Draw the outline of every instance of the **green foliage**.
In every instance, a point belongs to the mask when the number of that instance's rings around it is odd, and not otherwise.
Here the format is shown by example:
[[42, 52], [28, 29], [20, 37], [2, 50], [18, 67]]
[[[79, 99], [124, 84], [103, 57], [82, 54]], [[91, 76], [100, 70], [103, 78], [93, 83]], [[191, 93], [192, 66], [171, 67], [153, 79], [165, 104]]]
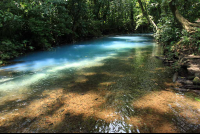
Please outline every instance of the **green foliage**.
[[190, 34], [185, 30], [183, 28], [182, 33], [181, 41], [182, 45], [183, 46], [189, 50], [190, 50], [190, 53], [193, 54], [199, 54], [200, 52], [200, 29], [197, 29], [197, 32], [193, 33], [194, 34]]
[[159, 42], [165, 43], [169, 44], [171, 42], [178, 41], [180, 39], [181, 35], [180, 30], [181, 32], [181, 29], [174, 27], [170, 25], [169, 26], [170, 22], [169, 22], [167, 23], [166, 23], [158, 28], [162, 29], [159, 31], [157, 31], [157, 33], [155, 35], [156, 40]]
[[65, 42], [70, 42], [90, 37], [99, 36], [103, 33], [103, 34], [107, 34], [121, 32], [125, 32], [132, 31], [133, 27], [134, 17], [134, 8], [135, 2], [131, 0], [124, 1], [120, 0], [109, 1], [105, 0], [62, 0], [48, 0], [44, 1], [26, 0], [2, 0], [0, 3], [0, 45], [0, 55], [1, 53], [0, 61], [13, 58], [25, 53], [29, 51], [40, 50], [47, 50], [56, 45]]
[[195, 49], [196, 51], [197, 49], [197, 53], [200, 54], [200, 28], [196, 30], [198, 31], [194, 33], [191, 37], [193, 38], [192, 42]]
[[136, 16], [136, 25], [135, 29], [137, 30], [139, 26], [144, 25], [148, 23], [147, 19], [144, 17], [142, 13], [140, 13], [140, 14]]
[[1, 60], [13, 58], [25, 52], [40, 49], [51, 49], [52, 45], [59, 41], [62, 36], [68, 35], [72, 33], [71, 26], [71, 18], [66, 11], [65, 4], [66, 6], [66, 1], [62, 0], [58, 1], [53, 1], [49, 0], [44, 2], [31, 0], [31, 1], [24, 0], [20, 1], [20, 0], [14, 1], [1, 1], [0, 6], [2, 10], [0, 10], [0, 29], [2, 32], [0, 33], [1, 49]]
[[196, 97], [195, 96], [195, 100], [200, 102], [200, 98]]
[[200, 36], [200, 32], [199, 30], [196, 32], [192, 34], [187, 32], [178, 22], [172, 13], [170, 8], [169, 7], [169, 3], [172, 1], [172, 5], [175, 5], [176, 7], [179, 11], [181, 15], [186, 18], [191, 22], [195, 21], [199, 16], [199, 11], [195, 8], [199, 7], [200, 1], [196, 0], [192, 1], [179, 0], [162, 0], [161, 2], [162, 8], [162, 13], [157, 25], [159, 29], [155, 34], [155, 36], [156, 40], [164, 46], [164, 54], [169, 60], [173, 60], [174, 62], [171, 67], [177, 72], [184, 63], [182, 59], [183, 55], [188, 54], [199, 54], [200, 44], [199, 43]]
[[198, 0], [189, 0], [187, 1], [183, 0], [179, 0], [179, 4], [178, 2], [177, 5], [179, 9], [183, 16], [189, 20], [190, 22], [194, 22], [198, 17], [199, 19], [200, 13], [200, 9], [199, 11], [200, 7], [200, 1]]
[[21, 48], [23, 48], [23, 44], [21, 44], [17, 42], [13, 42], [9, 40], [4, 40], [0, 42], [0, 58], [1, 60], [5, 60], [13, 58], [22, 54], [23, 53], [19, 51], [21, 51]]
[[[152, 32], [153, 28], [147, 19], [142, 13], [141, 8], [137, 0], [47, 0], [43, 1], [29, 0], [1, 0], [0, 5], [0, 61], [13, 58], [29, 51], [40, 50], [47, 50], [56, 45], [92, 37], [100, 36], [103, 34], [123, 33], [138, 32]], [[160, 30], [155, 34], [157, 41], [166, 44], [167, 51], [171, 52], [174, 51], [174, 42], [178, 41], [182, 38], [183, 44], [190, 44], [195, 47], [193, 49], [199, 48], [199, 38], [200, 36], [199, 31], [192, 35], [187, 35], [181, 28], [174, 18], [167, 5], [173, 0], [142, 0], [143, 5], [145, 12], [157, 25]], [[177, 0], [172, 3], [177, 6], [181, 13], [191, 21], [195, 21], [200, 15], [200, 9], [199, 11], [200, 3], [198, 0], [191, 1]], [[179, 55], [175, 53], [176, 54], [169, 54], [170, 58]]]

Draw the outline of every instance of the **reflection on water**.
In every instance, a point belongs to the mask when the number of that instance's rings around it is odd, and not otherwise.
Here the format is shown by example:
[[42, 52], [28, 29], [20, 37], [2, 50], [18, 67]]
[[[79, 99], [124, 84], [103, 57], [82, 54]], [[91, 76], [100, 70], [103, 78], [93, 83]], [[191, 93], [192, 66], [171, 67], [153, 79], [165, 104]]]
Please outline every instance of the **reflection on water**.
[[130, 35], [107, 37], [54, 48], [52, 51], [44, 52], [35, 52], [15, 59], [15, 61], [24, 61], [13, 65], [7, 66], [0, 68], [0, 132], [83, 132], [120, 133], [163, 132], [198, 132], [200, 121], [200, 106], [199, 102], [191, 98], [187, 98], [184, 94], [176, 93], [170, 89], [177, 84], [171, 82], [172, 73], [169, 68], [164, 67], [160, 61], [153, 56], [160, 53], [159, 48], [153, 41], [150, 35]]

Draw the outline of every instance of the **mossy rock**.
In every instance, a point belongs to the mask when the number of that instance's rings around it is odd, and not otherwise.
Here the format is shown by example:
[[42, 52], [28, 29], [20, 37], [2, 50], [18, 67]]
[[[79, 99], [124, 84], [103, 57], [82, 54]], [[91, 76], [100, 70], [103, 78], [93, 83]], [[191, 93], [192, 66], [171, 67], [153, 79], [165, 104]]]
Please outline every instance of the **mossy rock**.
[[195, 77], [193, 80], [193, 84], [196, 85], [200, 85], [200, 81], [199, 77]]

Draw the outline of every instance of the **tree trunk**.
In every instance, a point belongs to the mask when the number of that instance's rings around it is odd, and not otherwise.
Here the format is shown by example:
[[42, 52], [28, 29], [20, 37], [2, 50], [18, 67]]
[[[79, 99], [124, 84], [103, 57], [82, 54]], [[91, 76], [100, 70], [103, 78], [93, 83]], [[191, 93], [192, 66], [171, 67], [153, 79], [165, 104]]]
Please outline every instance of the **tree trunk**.
[[133, 26], [134, 20], [134, 16], [133, 7], [133, 3], [131, 3], [131, 6], [130, 11], [131, 9], [130, 13], [131, 11], [130, 16], [131, 22], [131, 26]]
[[107, 19], [108, 11], [110, 7], [110, 3], [111, 2], [107, 1], [106, 6], [106, 11], [104, 11], [103, 18], [104, 21], [108, 20]]
[[174, 16], [177, 20], [188, 33], [192, 33], [196, 31], [196, 27], [200, 28], [200, 24], [196, 23], [192, 23], [190, 22], [181, 15], [175, 5], [176, 4], [172, 4], [175, 3], [175, 0], [172, 0], [169, 4], [171, 10]]
[[138, 0], [138, 2], [142, 11], [144, 17], [146, 17], [146, 19], [147, 19], [149, 23], [151, 23], [156, 30], [158, 30], [158, 28], [156, 24], [154, 22], [149, 16], [147, 12], [145, 11], [142, 3], [141, 0]]

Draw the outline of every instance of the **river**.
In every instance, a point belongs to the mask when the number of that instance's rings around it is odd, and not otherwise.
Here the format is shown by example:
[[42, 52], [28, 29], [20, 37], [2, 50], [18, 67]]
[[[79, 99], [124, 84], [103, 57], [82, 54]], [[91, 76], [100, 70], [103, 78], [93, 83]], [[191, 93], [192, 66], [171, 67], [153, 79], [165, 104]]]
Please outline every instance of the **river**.
[[53, 48], [49, 51], [41, 51], [33, 52], [17, 58], [13, 60], [16, 64], [5, 66], [0, 68], [0, 132], [39, 133], [47, 132], [51, 133], [53, 132], [72, 133], [76, 132], [80, 133], [84, 132], [103, 133], [165, 133], [200, 132], [200, 96], [193, 93], [185, 93], [172, 90], [178, 83], [172, 83], [173, 72], [170, 68], [163, 65], [162, 61], [153, 56], [161, 54], [161, 48], [154, 42], [152, 34], [130, 34], [126, 35], [121, 35], [111, 36], [79, 42], [72, 44], [68, 44]]

